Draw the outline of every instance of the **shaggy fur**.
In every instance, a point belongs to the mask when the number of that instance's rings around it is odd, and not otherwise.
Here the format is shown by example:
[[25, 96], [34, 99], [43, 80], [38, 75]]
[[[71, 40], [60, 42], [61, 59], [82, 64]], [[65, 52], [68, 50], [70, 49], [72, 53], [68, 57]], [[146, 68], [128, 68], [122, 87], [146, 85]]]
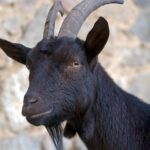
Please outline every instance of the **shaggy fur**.
[[106, 73], [97, 60], [97, 56], [102, 50], [106, 43], [109, 36], [109, 29], [107, 21], [103, 18], [99, 18], [92, 29], [89, 33], [85, 42], [83, 42], [78, 39], [75, 40], [64, 37], [60, 39], [52, 39], [48, 41], [44, 39], [31, 49], [21, 45], [12, 43], [5, 40], [0, 39], [0, 46], [8, 56], [21, 63], [26, 65], [30, 72], [29, 79], [30, 84], [27, 92], [24, 98], [24, 103], [22, 113], [32, 125], [45, 125], [52, 136], [57, 149], [62, 150], [61, 134], [59, 126], [63, 121], [67, 121], [67, 123], [64, 131], [64, 135], [69, 138], [73, 137], [77, 132], [89, 150], [150, 150], [150, 106], [146, 104], [134, 96], [127, 93], [118, 87]]

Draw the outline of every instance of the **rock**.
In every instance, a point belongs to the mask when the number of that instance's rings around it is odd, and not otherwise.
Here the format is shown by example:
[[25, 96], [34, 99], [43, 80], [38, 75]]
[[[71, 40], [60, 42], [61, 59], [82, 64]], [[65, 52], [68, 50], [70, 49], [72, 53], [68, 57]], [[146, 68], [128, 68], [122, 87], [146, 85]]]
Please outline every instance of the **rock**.
[[[110, 76], [114, 76], [116, 82], [130, 92], [148, 101], [150, 96], [149, 86], [150, 84], [150, 74], [148, 72], [150, 60], [149, 48], [147, 48], [150, 40], [150, 12], [148, 12], [149, 6], [149, 0], [135, 0], [131, 1], [126, 1], [126, 5], [111, 5], [103, 7], [96, 11], [86, 20], [79, 33], [79, 38], [80, 36], [83, 40], [99, 16], [104, 16], [109, 23], [110, 27], [110, 37], [107, 45], [101, 54], [104, 58], [100, 60], [110, 72]], [[0, 50], [0, 122], [0, 150], [34, 150], [32, 149], [41, 150], [55, 150], [53, 144], [48, 135], [47, 132], [45, 137], [37, 135], [41, 132], [41, 128], [37, 127], [35, 131], [27, 122], [21, 113], [23, 97], [27, 89], [27, 78], [28, 74], [26, 70], [10, 59]], [[12, 41], [13, 42], [20, 41], [27, 46], [33, 46], [42, 39], [45, 20], [50, 6], [54, 0], [0, 0], [0, 38], [4, 38]], [[76, 138], [73, 141], [64, 139], [64, 150], [87, 150], [80, 139]], [[66, 11], [69, 11], [74, 4], [82, 0], [63, 0]], [[56, 30], [58, 33], [62, 18], [60, 17], [56, 20]], [[29, 135], [33, 135], [39, 139], [41, 137], [40, 141], [29, 136]], [[23, 135], [22, 131], [23, 129], [27, 135]], [[3, 138], [8, 138], [7, 140], [1, 140]], [[11, 139], [7, 137], [13, 136], [14, 137]], [[144, 47], [140, 47], [140, 45], [145, 45]], [[18, 136], [19, 131], [22, 134]], [[132, 33], [130, 31], [132, 25]], [[137, 6], [133, 2], [134, 1], [136, 2]], [[7, 5], [1, 5], [3, 4], [9, 4]], [[142, 9], [146, 8], [146, 11]], [[60, 25], [57, 25], [58, 21]], [[137, 5], [141, 8], [140, 10]]]
[[7, 127], [8, 129], [7, 123], [7, 119], [6, 121], [5, 115], [3, 109], [1, 109], [0, 112], [0, 131], [5, 131], [6, 129]]
[[43, 36], [44, 26], [46, 18], [49, 8], [49, 6], [47, 5], [43, 5], [38, 11], [34, 18], [33, 19], [31, 23], [27, 28], [22, 40], [23, 45], [24, 44], [32, 47], [36, 45], [38, 41], [39, 42], [42, 38]]
[[[43, 150], [55, 150], [55, 146], [54, 146], [53, 142], [49, 136], [48, 133], [47, 134], [43, 139], [42, 144], [44, 146], [41, 146], [45, 149]], [[63, 142], [64, 150], [72, 150], [74, 146], [72, 140], [69, 140], [65, 138], [63, 138]]]
[[79, 137], [77, 137], [75, 142], [75, 146], [76, 148], [74, 149], [83, 150], [87, 150], [87, 149]]
[[74, 139], [71, 140], [66, 138], [63, 138], [63, 142], [64, 148], [66, 150], [71, 150], [75, 147], [74, 143]]
[[150, 7], [150, 0], [134, 0], [135, 4], [141, 7], [142, 8], [146, 8]]
[[19, 0], [20, 6], [23, 10], [27, 11], [31, 11], [35, 9], [37, 4], [38, 3], [42, 0]]
[[20, 135], [12, 139], [2, 140], [0, 142], [0, 147], [1, 147], [0, 149], [3, 150], [41, 150], [41, 146], [39, 141], [30, 137], [31, 136], [25, 135]]
[[0, 0], [0, 4], [13, 4], [17, 2], [17, 0]]
[[138, 96], [145, 101], [149, 103], [150, 103], [150, 87], [149, 89], [150, 83], [150, 73], [141, 73], [139, 74], [138, 74], [135, 76], [131, 78], [130, 78], [128, 83], [127, 88], [129, 92], [134, 94]]
[[119, 58], [120, 62], [118, 62], [122, 65], [128, 66], [131, 67], [138, 67], [143, 66], [149, 64], [150, 64], [150, 50], [148, 49], [142, 48], [144, 49], [140, 48], [135, 48], [133, 49], [122, 49], [119, 51], [120, 55]]
[[18, 16], [14, 16], [7, 18], [3, 23], [3, 29], [5, 29], [5, 31], [10, 35], [14, 35], [22, 33], [21, 32], [21, 23], [22, 21], [20, 17]]
[[42, 142], [42, 146], [44, 150], [55, 150], [55, 147], [52, 140], [50, 138], [48, 134], [48, 132], [46, 136], [45, 135]]
[[32, 9], [35, 5], [37, 0], [20, 0], [21, 5], [24, 9], [28, 10]]
[[136, 21], [133, 27], [132, 26], [132, 31], [135, 35], [139, 37], [139, 39], [145, 42], [150, 42], [150, 29], [149, 25], [150, 21], [150, 11], [143, 11], [139, 16]]
[[0, 103], [2, 107], [8, 121], [7, 120], [7, 124], [12, 131], [16, 132], [22, 130], [27, 127], [29, 126], [27, 122], [23, 116], [22, 117], [21, 113], [23, 102], [23, 98], [26, 91], [27, 83], [27, 78], [28, 74], [26, 70], [24, 69], [22, 69], [18, 71], [20, 72], [11, 73], [9, 77], [10, 78], [7, 78], [3, 85], [0, 95], [1, 95], [0, 99]]
[[9, 66], [9, 65], [12, 61], [5, 55], [7, 54], [3, 54], [5, 53], [0, 50], [0, 70], [2, 70], [8, 66]]
[[1, 29], [0, 34], [0, 38], [9, 39], [9, 38], [8, 34], [6, 30], [4, 30], [3, 25], [4, 24], [0, 23]]

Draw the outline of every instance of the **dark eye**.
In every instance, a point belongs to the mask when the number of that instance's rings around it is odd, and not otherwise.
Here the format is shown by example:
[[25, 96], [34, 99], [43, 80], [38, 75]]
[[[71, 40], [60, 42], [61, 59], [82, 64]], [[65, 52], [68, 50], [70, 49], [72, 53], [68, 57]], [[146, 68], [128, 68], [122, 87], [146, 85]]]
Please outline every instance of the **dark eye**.
[[80, 63], [76, 61], [77, 62], [73, 62], [73, 67], [79, 67], [80, 65]]

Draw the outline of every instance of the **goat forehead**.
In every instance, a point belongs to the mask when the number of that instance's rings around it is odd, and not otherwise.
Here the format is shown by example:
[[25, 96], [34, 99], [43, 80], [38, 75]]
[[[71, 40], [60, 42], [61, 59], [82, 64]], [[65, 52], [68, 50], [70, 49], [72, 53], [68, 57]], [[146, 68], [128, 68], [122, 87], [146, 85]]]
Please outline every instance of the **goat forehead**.
[[85, 55], [83, 50], [81, 46], [81, 45], [74, 41], [66, 40], [49, 41], [48, 41], [42, 40], [44, 41], [39, 42], [35, 48], [32, 51], [30, 55], [32, 57], [37, 58], [41, 58], [45, 59], [45, 56], [47, 56], [51, 59], [56, 60], [68, 60], [72, 61], [78, 59], [84, 60], [85, 59]]

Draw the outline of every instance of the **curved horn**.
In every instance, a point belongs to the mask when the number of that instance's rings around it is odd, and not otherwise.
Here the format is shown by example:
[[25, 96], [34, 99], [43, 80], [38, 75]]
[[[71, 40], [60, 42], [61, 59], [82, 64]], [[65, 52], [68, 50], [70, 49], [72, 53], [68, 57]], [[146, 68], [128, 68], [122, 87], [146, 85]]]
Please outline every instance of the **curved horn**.
[[95, 10], [101, 6], [108, 4], [114, 3], [123, 4], [124, 2], [124, 0], [84, 0], [75, 7], [73, 9], [66, 18], [63, 23], [61, 27], [60, 31], [58, 35], [58, 38], [64, 37], [65, 36], [75, 39], [83, 23], [88, 16]]
[[45, 39], [51, 39], [49, 38], [54, 37], [55, 19], [56, 21], [57, 14], [59, 11], [62, 16], [64, 14], [64, 10], [62, 5], [61, 0], [55, 0], [54, 4], [53, 5], [49, 11], [45, 24], [44, 32], [43, 37]]

